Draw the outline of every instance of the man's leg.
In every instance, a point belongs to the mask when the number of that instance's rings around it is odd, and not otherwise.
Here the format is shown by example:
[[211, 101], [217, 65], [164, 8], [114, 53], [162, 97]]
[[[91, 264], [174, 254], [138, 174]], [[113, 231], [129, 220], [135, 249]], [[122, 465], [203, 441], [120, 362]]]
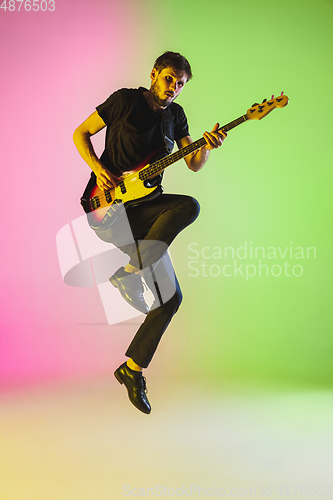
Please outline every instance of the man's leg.
[[[198, 202], [190, 196], [182, 195], [172, 195], [164, 194], [153, 200], [143, 202], [136, 206], [129, 206], [123, 215], [122, 220], [118, 219], [116, 223], [110, 229], [110, 234], [105, 233], [109, 240], [130, 256], [130, 261], [124, 268], [120, 268], [110, 279], [111, 284], [118, 288], [124, 299], [134, 307], [144, 313], [148, 313], [148, 307], [144, 300], [142, 284], [138, 275], [138, 271], [153, 266], [153, 269], [165, 253], [175, 237], [186, 227], [195, 220], [199, 212]], [[132, 238], [136, 239], [137, 249], [133, 243], [126, 244], [127, 231], [130, 230]]]
[[[151, 409], [146, 394], [145, 380], [141, 373], [142, 369], [148, 366], [163, 334], [175, 313], [178, 309], [182, 299], [180, 288], [166, 250], [176, 236], [197, 218], [199, 211], [199, 206], [196, 200], [188, 196], [166, 194], [148, 202], [126, 209], [126, 214], [135, 240], [140, 242], [136, 250], [134, 244], [127, 244], [122, 232], [123, 225], [121, 221], [112, 226], [109, 240], [121, 249], [131, 257], [129, 264], [120, 270], [121, 277], [117, 280], [117, 273], [111, 277], [125, 299], [130, 303], [131, 287], [127, 285], [131, 278], [139, 276], [139, 269], [152, 269], [150, 281], [158, 275], [156, 290], [158, 305], [153, 304], [144, 322], [140, 327], [126, 353], [130, 359], [116, 370], [115, 375], [118, 381], [125, 384], [131, 401], [137, 408], [145, 413], [150, 413]], [[171, 290], [172, 286], [174, 291], [171, 297], [166, 293], [158, 294], [157, 290]], [[138, 299], [135, 291], [134, 302]]]
[[[155, 285], [158, 291], [155, 296], [155, 301], [158, 304], [153, 303], [150, 311], [141, 325], [127, 350], [125, 354], [135, 362], [140, 367], [147, 368], [156, 350], [162, 336], [170, 322], [173, 316], [177, 312], [182, 300], [182, 295], [178, 281], [176, 277], [168, 254], [166, 253], [160, 261], [151, 276], [158, 276]], [[164, 301], [163, 296], [167, 295], [170, 290], [175, 291], [169, 300]]]
[[[182, 296], [180, 288], [172, 267], [169, 255], [165, 254], [149, 277], [150, 280], [157, 276], [158, 278], [155, 284], [157, 291], [155, 301], [159, 301], [157, 307], [153, 305], [145, 320], [137, 332], [126, 352], [129, 360], [118, 368], [115, 372], [115, 376], [120, 383], [124, 383], [128, 391], [130, 401], [141, 411], [148, 414], [152, 410], [146, 395], [146, 387], [145, 380], [141, 373], [143, 368], [148, 366], [156, 350], [162, 336], [170, 322], [173, 316], [177, 311], [182, 300]], [[171, 288], [176, 291], [172, 297], [164, 303], [163, 298]]]
[[189, 225], [193, 223], [198, 216], [200, 208], [198, 203], [193, 197], [182, 195], [162, 194], [156, 199], [146, 203], [142, 203], [136, 207], [128, 207], [127, 212], [128, 220], [132, 229], [134, 240], [140, 240], [139, 248], [137, 252], [132, 253], [131, 259], [125, 270], [144, 268], [154, 264], [159, 261], [177, 235]]

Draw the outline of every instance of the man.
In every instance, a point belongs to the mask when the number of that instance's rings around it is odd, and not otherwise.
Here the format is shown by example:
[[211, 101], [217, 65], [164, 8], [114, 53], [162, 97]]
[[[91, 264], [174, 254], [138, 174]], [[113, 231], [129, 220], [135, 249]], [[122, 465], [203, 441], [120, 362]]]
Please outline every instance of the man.
[[[146, 393], [146, 383], [141, 371], [148, 366], [160, 340], [172, 317], [178, 309], [182, 299], [180, 288], [166, 251], [177, 234], [195, 220], [199, 212], [199, 205], [195, 199], [184, 195], [160, 194], [153, 199], [126, 206], [126, 222], [123, 217], [110, 227], [94, 228], [101, 239], [112, 242], [130, 256], [129, 263], [117, 271], [110, 279], [111, 284], [116, 287], [127, 302], [147, 315], [126, 352], [128, 360], [115, 371], [115, 378], [127, 388], [130, 401], [142, 412], [149, 414], [151, 409]], [[178, 53], [166, 52], [155, 61], [151, 74], [151, 89], [122, 89], [114, 93], [74, 131], [74, 142], [80, 154], [93, 171], [83, 199], [92, 187], [96, 185], [103, 190], [108, 190], [117, 185], [122, 174], [132, 170], [138, 165], [148, 163], [145, 159], [151, 157], [154, 152], [164, 150], [164, 154], [170, 153], [175, 140], [179, 149], [193, 143], [189, 134], [186, 116], [182, 108], [174, 102], [192, 76], [190, 63]], [[202, 168], [208, 159], [211, 150], [220, 147], [227, 134], [217, 131], [220, 124], [216, 124], [211, 132], [204, 132], [205, 145], [184, 158], [189, 169], [196, 172]], [[107, 126], [105, 149], [99, 160], [95, 154], [90, 137]], [[156, 299], [149, 309], [143, 297], [142, 275]], [[128, 221], [136, 244], [131, 244], [122, 234], [124, 225]], [[154, 181], [159, 185], [161, 179], [157, 177]]]

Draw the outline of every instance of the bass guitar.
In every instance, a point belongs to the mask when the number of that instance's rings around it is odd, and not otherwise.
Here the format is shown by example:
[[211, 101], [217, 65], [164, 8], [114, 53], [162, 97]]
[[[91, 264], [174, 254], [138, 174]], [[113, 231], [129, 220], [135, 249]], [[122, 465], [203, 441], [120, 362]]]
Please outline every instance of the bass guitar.
[[[96, 185], [91, 191], [85, 199], [81, 199], [82, 206], [88, 215], [89, 224], [94, 228], [101, 228], [106, 225], [109, 227], [115, 219], [118, 210], [122, 211], [124, 206], [140, 203], [143, 201], [147, 201], [159, 195], [163, 190], [162, 186], [151, 181], [164, 171], [164, 169], [202, 147], [207, 143], [203, 137], [198, 140], [175, 152], [152, 163], [132, 171], [124, 173], [117, 181], [117, 186], [107, 190], [102, 190]], [[218, 129], [227, 132], [235, 127], [248, 120], [256, 119], [260, 120], [269, 114], [273, 109], [285, 107], [288, 103], [288, 98], [282, 91], [281, 96], [274, 98], [274, 95], [270, 100], [264, 99], [261, 104], [255, 103], [248, 110], [246, 114], [229, 123]]]

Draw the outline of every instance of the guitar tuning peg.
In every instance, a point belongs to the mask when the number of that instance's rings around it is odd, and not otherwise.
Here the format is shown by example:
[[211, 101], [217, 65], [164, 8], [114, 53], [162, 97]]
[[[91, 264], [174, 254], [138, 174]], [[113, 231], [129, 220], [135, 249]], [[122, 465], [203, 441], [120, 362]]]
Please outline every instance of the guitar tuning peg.
[[259, 105], [259, 103], [255, 103], [251, 106], [254, 107]]
[[282, 90], [281, 95], [282, 96], [284, 92]]
[[267, 101], [267, 99], [265, 99], [261, 102], [263, 103]]
[[272, 95], [271, 99], [274, 99], [274, 95]]

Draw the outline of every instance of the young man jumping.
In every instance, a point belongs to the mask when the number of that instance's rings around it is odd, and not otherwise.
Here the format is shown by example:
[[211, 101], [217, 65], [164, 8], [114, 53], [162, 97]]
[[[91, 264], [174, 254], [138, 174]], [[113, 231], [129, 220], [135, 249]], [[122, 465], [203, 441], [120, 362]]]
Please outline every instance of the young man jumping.
[[[193, 222], [199, 214], [199, 203], [193, 198], [186, 195], [165, 194], [161, 192], [154, 198], [126, 205], [126, 219], [129, 223], [135, 244], [121, 240], [122, 218], [110, 227], [94, 228], [98, 236], [105, 241], [113, 243], [130, 256], [130, 261], [110, 278], [111, 286], [116, 286], [126, 301], [146, 315], [145, 320], [139, 328], [125, 354], [129, 359], [115, 371], [115, 378], [127, 388], [129, 399], [139, 410], [147, 414], [152, 411], [147, 396], [146, 382], [141, 370], [148, 367], [161, 338], [182, 300], [182, 294], [166, 251], [178, 233]], [[88, 117], [74, 132], [74, 142], [80, 154], [93, 171], [84, 196], [96, 185], [105, 192], [117, 186], [123, 174], [133, 170], [156, 152], [170, 153], [175, 141], [179, 149], [192, 143], [185, 114], [183, 108], [174, 102], [192, 76], [190, 63], [178, 53], [168, 51], [157, 58], [152, 69], [150, 88], [122, 89], [115, 92]], [[218, 130], [219, 124], [215, 124], [211, 132], [204, 132], [205, 145], [184, 158], [189, 169], [195, 172], [199, 171], [207, 161], [211, 150], [220, 147], [227, 134]], [[105, 148], [100, 159], [95, 155], [90, 137], [107, 126]], [[153, 305], [149, 308], [144, 299], [142, 277], [152, 290], [155, 298]], [[163, 299], [163, 287], [173, 291], [171, 298]], [[154, 181], [159, 186], [162, 177], [157, 177]]]

